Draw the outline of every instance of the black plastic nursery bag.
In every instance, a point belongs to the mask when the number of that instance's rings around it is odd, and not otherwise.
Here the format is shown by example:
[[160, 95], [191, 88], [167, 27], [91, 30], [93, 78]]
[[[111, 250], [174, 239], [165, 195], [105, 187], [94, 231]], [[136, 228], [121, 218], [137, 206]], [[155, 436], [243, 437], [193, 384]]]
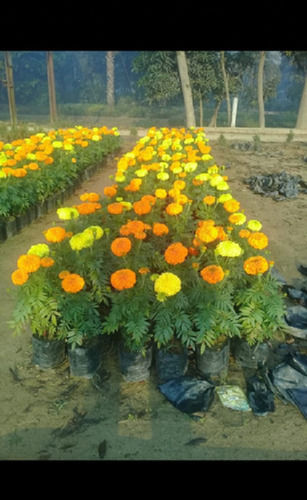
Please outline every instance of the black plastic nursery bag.
[[168, 381], [163, 384], [157, 385], [162, 394], [179, 410], [186, 413], [194, 413], [200, 411], [204, 412], [208, 410], [213, 402], [215, 385], [207, 381], [185, 376], [182, 376]]

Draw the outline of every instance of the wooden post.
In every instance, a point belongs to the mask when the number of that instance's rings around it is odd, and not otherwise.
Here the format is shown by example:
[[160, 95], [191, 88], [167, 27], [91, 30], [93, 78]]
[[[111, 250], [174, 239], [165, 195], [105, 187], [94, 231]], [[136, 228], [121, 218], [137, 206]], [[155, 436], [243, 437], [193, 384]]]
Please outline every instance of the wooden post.
[[6, 83], [8, 91], [9, 110], [10, 114], [10, 119], [12, 126], [13, 130], [14, 129], [17, 123], [17, 117], [15, 99], [14, 89], [13, 76], [13, 69], [11, 56], [10, 52], [6, 51], [5, 52], [5, 63], [6, 79]]
[[50, 122], [53, 123], [57, 120], [56, 99], [55, 84], [54, 74], [53, 57], [53, 56], [51, 51], [47, 51], [47, 66], [48, 88], [49, 97], [50, 117]]

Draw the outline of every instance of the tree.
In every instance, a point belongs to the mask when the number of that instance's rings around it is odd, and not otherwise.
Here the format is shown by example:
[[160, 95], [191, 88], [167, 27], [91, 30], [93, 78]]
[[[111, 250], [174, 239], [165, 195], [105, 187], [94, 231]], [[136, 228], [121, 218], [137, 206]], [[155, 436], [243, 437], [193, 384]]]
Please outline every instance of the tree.
[[186, 127], [196, 126], [193, 102], [191, 85], [188, 71], [188, 67], [185, 52], [183, 51], [176, 51], [178, 67], [179, 72], [182, 90], [184, 100], [186, 117]]
[[55, 81], [54, 76], [53, 55], [51, 51], [47, 51], [47, 67], [48, 89], [49, 95], [50, 117], [50, 122], [53, 123], [57, 120], [56, 100]]
[[115, 102], [114, 89], [114, 58], [115, 54], [114, 51], [107, 51], [106, 54], [106, 58], [107, 80], [107, 105], [111, 107], [113, 107]]
[[221, 67], [223, 78], [225, 90], [225, 94], [227, 106], [227, 121], [228, 125], [230, 125], [231, 115], [231, 108], [229, 92], [228, 78], [226, 73], [225, 64], [225, 58], [224, 51], [221, 51], [220, 55]]
[[6, 80], [6, 84], [8, 92], [8, 96], [10, 116], [12, 126], [14, 129], [17, 123], [17, 117], [15, 99], [14, 87], [13, 76], [13, 68], [11, 56], [10, 52], [6, 51], [5, 54], [5, 60]]
[[297, 67], [304, 77], [304, 85], [300, 101], [296, 124], [296, 128], [301, 129], [307, 129], [307, 51], [292, 51], [285, 53], [290, 57], [292, 61]]
[[265, 55], [265, 51], [260, 51], [259, 63], [258, 68], [258, 83], [257, 87], [258, 91], [258, 99], [259, 121], [259, 127], [264, 129], [265, 125], [264, 105], [263, 92], [263, 81], [264, 69]]

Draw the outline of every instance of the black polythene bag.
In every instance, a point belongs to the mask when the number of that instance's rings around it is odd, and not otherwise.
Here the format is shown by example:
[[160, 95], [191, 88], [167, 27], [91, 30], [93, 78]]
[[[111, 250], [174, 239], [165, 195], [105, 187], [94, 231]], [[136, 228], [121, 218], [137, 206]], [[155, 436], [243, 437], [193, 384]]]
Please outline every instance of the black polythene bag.
[[179, 410], [186, 413], [194, 413], [200, 411], [208, 411], [214, 399], [214, 393], [215, 385], [206, 380], [202, 380], [192, 377], [182, 376], [170, 380], [162, 384], [158, 385], [158, 387], [162, 394]]
[[307, 419], [307, 389], [305, 388], [297, 388], [295, 389], [288, 389], [288, 393], [296, 406], [297, 406], [305, 418]]
[[274, 394], [268, 389], [266, 384], [260, 377], [255, 374], [247, 379], [246, 383], [247, 385], [247, 396], [248, 402], [253, 411], [254, 415], [259, 416], [266, 416], [268, 412], [275, 412], [274, 398]]

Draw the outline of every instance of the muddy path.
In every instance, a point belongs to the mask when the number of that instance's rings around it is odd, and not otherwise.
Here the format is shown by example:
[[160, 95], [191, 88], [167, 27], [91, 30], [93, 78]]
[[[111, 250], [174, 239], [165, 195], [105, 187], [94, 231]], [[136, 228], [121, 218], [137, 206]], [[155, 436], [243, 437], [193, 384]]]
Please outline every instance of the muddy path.
[[[307, 460], [307, 422], [298, 409], [275, 398], [276, 411], [265, 417], [255, 417], [252, 412], [238, 412], [224, 408], [216, 397], [208, 413], [195, 420], [175, 409], [157, 390], [157, 382], [154, 369], [148, 382], [125, 383], [119, 372], [115, 342], [106, 341], [100, 370], [92, 380], [70, 377], [67, 363], [55, 370], [42, 371], [31, 364], [31, 332], [14, 338], [6, 323], [10, 318], [15, 299], [7, 292], [11, 287], [10, 275], [16, 266], [17, 257], [33, 244], [43, 241], [42, 231], [57, 219], [55, 211], [36, 221], [0, 246], [0, 318], [0, 459], [7, 460]], [[233, 195], [237, 197], [248, 216], [262, 221], [264, 231], [269, 235], [272, 257], [279, 271], [290, 281], [300, 277], [295, 262], [307, 259], [307, 233], [306, 229], [307, 195], [300, 195], [297, 199], [279, 202], [253, 194], [243, 182], [244, 178], [255, 173], [284, 170], [301, 174], [307, 180], [307, 165], [302, 156], [307, 155], [307, 144], [265, 144], [261, 152], [242, 152], [212, 142], [212, 152], [217, 164], [231, 167], [226, 170]], [[82, 185], [65, 204], [72, 205], [83, 191], [102, 191], [115, 167], [115, 158], [110, 158], [106, 165]], [[227, 383], [239, 385], [244, 388], [244, 379], [241, 369], [231, 360]], [[135, 142], [133, 138], [125, 138], [122, 150], [129, 151]]]

